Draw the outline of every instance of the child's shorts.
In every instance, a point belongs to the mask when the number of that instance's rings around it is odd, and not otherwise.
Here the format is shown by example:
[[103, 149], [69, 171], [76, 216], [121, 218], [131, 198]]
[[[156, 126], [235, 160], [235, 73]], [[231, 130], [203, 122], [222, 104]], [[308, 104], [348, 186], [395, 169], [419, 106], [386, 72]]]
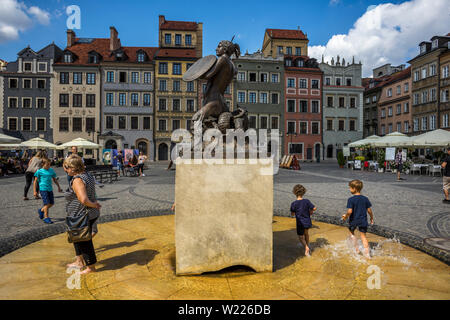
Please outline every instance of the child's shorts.
[[297, 235], [302, 236], [304, 235], [306, 229], [307, 230], [310, 228], [305, 228], [301, 222], [300, 223], [299, 219], [295, 219], [297, 220]]
[[45, 205], [47, 205], [51, 204], [52, 206], [55, 202], [54, 201], [54, 195], [52, 191], [40, 191], [41, 196], [45, 207]]
[[353, 233], [356, 229], [357, 227], [358, 229], [361, 233], [367, 233], [367, 227], [355, 226], [349, 226], [350, 233], [351, 232]]

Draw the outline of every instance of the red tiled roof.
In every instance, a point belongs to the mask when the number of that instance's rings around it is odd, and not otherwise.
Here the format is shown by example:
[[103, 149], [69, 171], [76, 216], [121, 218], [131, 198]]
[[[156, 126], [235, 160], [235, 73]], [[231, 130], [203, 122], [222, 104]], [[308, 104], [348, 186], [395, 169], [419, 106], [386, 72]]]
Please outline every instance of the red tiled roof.
[[266, 31], [271, 38], [278, 39], [286, 39], [303, 40], [307, 40], [307, 38], [305, 34], [300, 30], [296, 30], [276, 29], [266, 29]]
[[160, 49], [157, 54], [156, 56], [161, 58], [164, 57], [183, 58], [196, 58], [196, 50], [194, 49], [174, 49], [168, 48], [166, 49]]
[[388, 76], [383, 83], [383, 86], [386, 85], [393, 83], [397, 81], [402, 80], [411, 76], [411, 67], [408, 67], [407, 69], [400, 71]]
[[164, 21], [160, 26], [160, 30], [171, 30], [190, 31], [197, 31], [198, 25], [198, 23], [194, 22], [174, 21]]

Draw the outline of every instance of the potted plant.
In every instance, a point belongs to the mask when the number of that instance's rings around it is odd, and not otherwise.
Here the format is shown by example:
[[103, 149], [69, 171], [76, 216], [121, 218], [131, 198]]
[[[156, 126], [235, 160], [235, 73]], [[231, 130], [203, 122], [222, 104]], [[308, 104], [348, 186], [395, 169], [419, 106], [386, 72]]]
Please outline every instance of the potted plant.
[[338, 165], [339, 163], [340, 168], [343, 168], [345, 164], [345, 159], [342, 151], [339, 151], [337, 159], [338, 161]]
[[385, 163], [385, 152], [384, 150], [380, 150], [377, 157], [378, 167], [378, 172], [382, 173], [383, 171], [384, 173]]

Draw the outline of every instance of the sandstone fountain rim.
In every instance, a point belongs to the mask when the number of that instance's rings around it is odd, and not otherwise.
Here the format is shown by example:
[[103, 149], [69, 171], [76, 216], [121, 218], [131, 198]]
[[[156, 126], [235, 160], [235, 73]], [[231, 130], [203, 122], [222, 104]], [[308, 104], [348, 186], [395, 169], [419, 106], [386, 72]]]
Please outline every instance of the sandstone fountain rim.
[[[450, 266], [450, 252], [430, 245], [426, 244], [423, 239], [415, 235], [383, 226], [376, 225], [368, 227], [368, 232], [388, 239], [397, 239], [400, 243], [425, 253], [441, 261]], [[18, 250], [28, 245], [66, 232], [65, 224], [55, 224], [22, 232], [15, 235], [0, 240], [0, 258], [8, 254]], [[112, 222], [150, 217], [173, 215], [175, 214], [169, 209], [158, 210], [154, 209], [149, 210], [144, 210], [100, 216], [98, 224], [102, 224]], [[339, 217], [320, 214], [315, 214], [312, 218], [312, 220], [339, 226], [344, 227], [348, 226]], [[284, 217], [288, 217], [284, 211], [279, 209], [274, 209], [274, 216]]]

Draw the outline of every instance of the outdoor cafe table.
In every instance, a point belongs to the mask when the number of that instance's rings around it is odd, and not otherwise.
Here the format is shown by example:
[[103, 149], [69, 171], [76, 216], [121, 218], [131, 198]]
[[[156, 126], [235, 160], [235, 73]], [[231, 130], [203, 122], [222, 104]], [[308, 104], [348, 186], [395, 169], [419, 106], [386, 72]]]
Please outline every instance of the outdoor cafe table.
[[420, 169], [420, 173], [422, 174], [422, 170], [424, 169], [426, 170], [429, 166], [429, 164], [413, 164], [412, 166], [416, 168], [419, 168]]

